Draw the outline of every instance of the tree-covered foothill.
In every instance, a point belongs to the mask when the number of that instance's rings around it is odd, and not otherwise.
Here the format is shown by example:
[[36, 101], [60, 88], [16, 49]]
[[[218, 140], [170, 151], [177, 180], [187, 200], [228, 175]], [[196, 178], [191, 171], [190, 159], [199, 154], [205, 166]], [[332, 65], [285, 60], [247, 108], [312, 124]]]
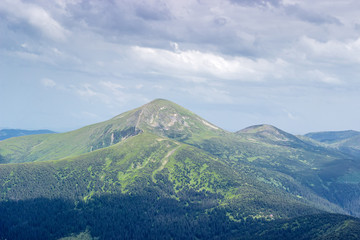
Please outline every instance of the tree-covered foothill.
[[106, 195], [87, 202], [72, 202], [67, 200], [55, 199], [51, 200], [43, 198], [27, 200], [1, 202], [0, 207], [0, 239], [58, 239], [73, 236], [86, 236], [92, 239], [358, 239], [360, 235], [360, 220], [342, 215], [328, 214], [320, 214], [304, 216], [291, 219], [265, 221], [267, 220], [249, 218], [242, 222], [231, 221], [226, 214], [226, 208], [211, 209], [201, 203], [191, 203], [182, 200], [178, 201], [174, 199], [159, 198], [155, 195], [137, 196], [123, 195]]

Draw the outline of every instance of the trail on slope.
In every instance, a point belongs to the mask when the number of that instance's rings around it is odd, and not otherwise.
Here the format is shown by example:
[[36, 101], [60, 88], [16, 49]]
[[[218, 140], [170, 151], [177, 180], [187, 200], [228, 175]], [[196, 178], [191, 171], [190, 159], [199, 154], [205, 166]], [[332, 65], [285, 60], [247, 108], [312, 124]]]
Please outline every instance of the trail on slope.
[[177, 143], [176, 143], [178, 146], [168, 152], [165, 157], [161, 160], [162, 162], [161, 166], [153, 172], [152, 177], [153, 182], [157, 183], [156, 182], [156, 181], [154, 177], [156, 173], [162, 171], [167, 163], [168, 163], [169, 159], [169, 157], [173, 155], [177, 149], [179, 149], [181, 145], [180, 145]]
[[138, 129], [139, 124], [142, 116], [143, 115], [143, 111], [145, 110], [141, 109], [141, 111], [139, 115], [138, 119], [135, 126], [135, 129]]

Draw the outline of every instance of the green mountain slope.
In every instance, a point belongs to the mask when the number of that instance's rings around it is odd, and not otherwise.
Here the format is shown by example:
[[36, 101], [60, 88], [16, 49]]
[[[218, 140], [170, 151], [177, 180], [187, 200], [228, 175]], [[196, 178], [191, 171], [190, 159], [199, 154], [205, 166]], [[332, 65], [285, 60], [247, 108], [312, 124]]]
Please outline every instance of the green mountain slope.
[[[189, 145], [148, 133], [143, 133], [115, 145], [79, 156], [56, 161], [47, 161], [34, 163], [14, 164], [6, 164], [1, 167], [1, 196], [3, 200], [9, 199], [20, 200], [31, 199], [39, 197], [67, 199], [87, 201], [94, 197], [98, 197], [104, 194], [122, 193], [131, 194], [139, 194], [149, 189], [159, 195], [175, 199], [188, 198], [191, 194], [196, 192], [199, 196], [221, 200], [224, 206], [234, 201], [238, 207], [243, 206], [245, 216], [251, 215], [256, 216], [266, 215], [266, 211], [270, 211], [275, 216], [287, 217], [297, 215], [297, 212], [314, 211], [303, 201], [265, 183], [244, 172], [233, 171], [228, 165], [219, 159]], [[287, 204], [293, 203], [299, 210], [295, 207], [288, 213], [281, 207], [283, 199], [287, 199]], [[250, 196], [257, 197], [258, 206], [249, 201]], [[269, 205], [268, 210], [262, 206]]]
[[151, 102], [139, 108], [126, 112], [107, 121], [91, 125], [71, 132], [56, 134], [29, 136], [6, 140], [0, 142], [0, 160], [4, 163], [30, 162], [35, 161], [54, 160], [89, 152], [115, 144], [127, 138], [138, 134], [144, 131], [150, 132], [186, 142], [207, 136], [212, 136], [226, 132], [213, 125], [191, 112], [174, 103], [166, 100], [159, 99]]
[[[360, 167], [359, 160], [334, 149], [302, 140], [290, 134], [268, 125], [258, 125], [240, 131], [233, 135], [221, 136], [204, 139], [196, 144], [196, 146], [220, 158], [224, 159], [235, 169], [241, 170], [246, 166], [253, 168], [262, 169], [256, 171], [259, 179], [271, 183], [276, 186], [291, 190], [288, 192], [310, 192], [339, 206], [348, 212], [356, 216], [360, 216], [358, 202], [360, 197], [359, 174]], [[308, 199], [310, 195], [305, 193], [299, 195]], [[301, 189], [305, 188], [307, 190], [299, 190], [299, 185]]]
[[357, 176], [358, 160], [346, 154], [303, 140], [272, 126], [266, 125], [253, 126], [235, 133], [226, 132], [180, 106], [166, 100], [158, 99], [138, 108], [119, 115], [107, 121], [89, 126], [67, 133], [19, 137], [5, 140], [0, 142], [0, 166], [0, 239], [56, 239], [76, 236], [105, 239], [268, 239], [290, 238], [299, 239], [340, 239], [345, 236], [349, 239], [359, 239], [360, 225], [359, 219], [340, 214], [360, 215], [360, 188]]
[[[117, 234], [127, 234], [121, 236], [140, 239], [149, 234], [167, 231], [164, 240], [172, 235], [193, 238], [197, 233], [199, 238], [227, 238], [247, 234], [249, 239], [255, 239], [265, 233], [273, 238], [282, 233], [299, 235], [296, 226], [300, 220], [289, 220], [294, 217], [309, 215], [301, 227], [311, 229], [316, 233], [309, 221], [323, 213], [307, 200], [293, 196], [284, 189], [280, 189], [268, 183], [258, 180], [252, 173], [241, 171], [235, 171], [220, 159], [189, 145], [160, 136], [147, 133], [142, 133], [112, 146], [78, 156], [55, 161], [2, 165], [0, 169], [0, 190], [1, 194], [0, 209], [5, 210], [0, 213], [1, 219], [12, 219], [12, 228], [4, 228], [8, 231], [8, 236], [13, 236], [18, 231], [40, 225], [38, 235], [32, 237], [46, 236], [50, 238], [59, 237], [91, 229], [90, 235], [104, 239], [116, 239]], [[62, 229], [48, 233], [46, 224], [37, 222], [39, 217], [55, 224], [60, 219], [64, 220]], [[99, 223], [98, 215], [106, 217], [103, 221], [116, 216], [120, 218], [111, 220], [128, 230], [117, 231], [111, 223]], [[354, 221], [351, 231], [360, 228], [358, 221], [344, 216], [342, 221], [334, 220], [341, 226], [347, 221]], [[314, 228], [329, 228], [325, 215], [321, 218], [323, 222]], [[133, 232], [135, 227], [140, 221], [146, 227]], [[192, 229], [188, 229], [188, 224], [198, 218], [199, 226], [190, 224]], [[34, 217], [29, 209], [40, 209], [36, 211], [38, 217]], [[294, 221], [294, 226], [287, 230], [288, 221]], [[90, 222], [81, 223], [78, 218], [90, 219]], [[48, 217], [49, 212], [58, 216], [54, 219]], [[148, 221], [154, 222], [154, 215], [156, 225], [151, 228]], [[206, 232], [196, 232], [205, 227]], [[170, 220], [170, 226], [162, 226]], [[191, 235], [180, 235], [190, 231]], [[132, 226], [124, 226], [124, 221]], [[15, 210], [9, 215], [9, 209]], [[48, 206], [43, 211], [44, 203]], [[21, 209], [21, 216], [16, 214]], [[20, 223], [26, 219], [26, 224]], [[55, 208], [48, 209], [49, 205]], [[274, 231], [275, 226], [278, 230]]]

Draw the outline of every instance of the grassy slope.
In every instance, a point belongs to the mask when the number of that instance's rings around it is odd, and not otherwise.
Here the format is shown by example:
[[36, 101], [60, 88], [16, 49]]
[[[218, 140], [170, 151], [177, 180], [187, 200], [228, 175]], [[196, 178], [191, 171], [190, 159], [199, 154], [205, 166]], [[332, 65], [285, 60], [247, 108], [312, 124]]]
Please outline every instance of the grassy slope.
[[[306, 207], [306, 202], [290, 196], [283, 190], [277, 189], [266, 183], [259, 181], [246, 173], [234, 171], [221, 161], [196, 148], [168, 139], [147, 133], [143, 133], [108, 148], [102, 149], [76, 157], [55, 161], [49, 161], [33, 163], [13, 164], [2, 165], [0, 177], [1, 195], [2, 199], [12, 199], [16, 200], [38, 198], [37, 197], [74, 199], [87, 201], [93, 197], [108, 193], [125, 193], [140, 194], [147, 187], [167, 197], [178, 199], [186, 197], [192, 192], [199, 192], [205, 196], [219, 198], [224, 206], [235, 204], [238, 208], [242, 208], [245, 215], [261, 216], [270, 211], [274, 216], [287, 217], [294, 215], [298, 212], [311, 211], [311, 207]], [[292, 212], [284, 211], [281, 206], [286, 198], [288, 204], [294, 204], [298, 209], [294, 208]], [[253, 202], [256, 197], [257, 201]]]
[[[238, 222], [248, 218], [254, 219], [286, 218], [315, 212], [319, 209], [343, 213], [336, 203], [356, 215], [360, 213], [356, 200], [360, 195], [358, 186], [339, 179], [347, 174], [348, 168], [338, 171], [338, 164], [344, 155], [330, 151], [324, 148], [306, 143], [291, 135], [273, 128], [257, 129], [239, 134], [228, 133], [212, 125], [184, 108], [164, 100], [156, 101], [120, 115], [108, 121], [86, 127], [69, 133], [15, 138], [0, 142], [0, 154], [9, 162], [40, 161], [35, 163], [13, 164], [0, 165], [0, 172], [1, 199], [14, 201], [43, 197], [47, 199], [67, 199], [88, 202], [105, 194], [145, 195], [152, 194], [173, 200], [195, 203], [202, 203], [202, 209], [208, 211], [215, 208], [224, 209], [228, 218]], [[63, 158], [63, 160], [39, 162], [45, 160]], [[347, 165], [352, 166], [357, 164], [350, 159]], [[127, 138], [137, 134], [141, 134], [135, 137]], [[342, 201], [344, 195], [347, 202]]]
[[[356, 164], [349, 160], [346, 165], [342, 160], [345, 156], [320, 146], [316, 146], [305, 142], [290, 134], [268, 125], [261, 125], [247, 128], [235, 134], [224, 131], [207, 122], [188, 110], [178, 105], [165, 100], [159, 99], [136, 109], [124, 113], [104, 122], [88, 126], [75, 131], [61, 134], [30, 136], [11, 139], [0, 142], [0, 154], [4, 161], [15, 162], [38, 161], [53, 159], [59, 159], [70, 156], [75, 156], [112, 145], [140, 132], [150, 132], [196, 146], [224, 160], [230, 165], [239, 171], [247, 171], [256, 175], [257, 181], [271, 184], [278, 189], [288, 191], [294, 196], [302, 197], [314, 203], [319, 207], [323, 205], [325, 209], [337, 212], [342, 212], [336, 205], [340, 205], [355, 215], [359, 215], [360, 211], [356, 206], [359, 189], [356, 185], [359, 178], [357, 173]], [[324, 198], [330, 200], [333, 204], [327, 202]]]
[[39, 161], [60, 159], [65, 157], [74, 156], [104, 147], [106, 147], [120, 141], [128, 136], [136, 133], [135, 129], [131, 129], [131, 120], [136, 121], [133, 119], [125, 118], [135, 111], [134, 110], [123, 114], [124, 119], [110, 120], [96, 124], [90, 125], [74, 131], [64, 133], [56, 134], [38, 135], [19, 137], [6, 140], [0, 142], [0, 153], [6, 161], [11, 163]]
[[221, 136], [204, 139], [196, 143], [198, 147], [213, 154], [218, 157], [226, 160], [233, 168], [241, 170], [246, 166], [253, 169], [256, 168], [260, 169], [257, 174], [258, 179], [272, 184], [280, 188], [288, 189], [289, 192], [300, 196], [319, 203], [319, 205], [326, 205], [337, 212], [336, 207], [330, 206], [321, 200], [316, 200], [312, 198], [317, 195], [330, 201], [334, 205], [339, 205], [348, 212], [356, 216], [360, 216], [360, 212], [358, 206], [360, 194], [360, 178], [358, 174], [360, 168], [357, 160], [347, 155], [319, 145], [313, 145], [303, 141], [296, 137], [273, 127], [267, 125], [251, 127], [234, 135]]
[[[0, 189], [2, 201], [10, 201], [8, 208], [20, 208], [29, 204], [24, 202], [19, 205], [18, 201], [29, 201], [30, 206], [37, 207], [35, 199], [48, 199], [55, 202], [62, 201], [68, 201], [76, 203], [74, 216], [85, 214], [97, 214], [98, 204], [104, 204], [108, 205], [107, 200], [98, 200], [105, 196], [116, 196], [120, 194], [125, 202], [130, 201], [130, 212], [134, 211], [133, 207], [147, 211], [147, 199], [168, 199], [173, 202], [175, 208], [166, 211], [178, 211], [182, 209], [189, 214], [186, 221], [192, 222], [201, 215], [205, 225], [210, 223], [208, 217], [225, 214], [223, 221], [229, 221], [237, 226], [232, 234], [222, 235], [222, 238], [230, 238], [247, 229], [248, 239], [264, 238], [264, 234], [274, 237], [280, 234], [302, 236], [297, 227], [288, 228], [301, 222], [301, 229], [307, 229], [315, 232], [319, 229], [326, 230], [328, 234], [332, 235], [327, 216], [321, 217], [321, 222], [316, 225], [311, 221], [322, 212], [314, 208], [312, 202], [290, 195], [287, 190], [279, 188], [268, 182], [261, 181], [253, 172], [234, 170], [221, 160], [211, 155], [194, 147], [163, 137], [147, 133], [143, 133], [109, 147], [78, 156], [55, 161], [0, 165]], [[102, 223], [90, 224], [95, 236], [107, 237], [96, 231], [103, 232]], [[334, 226], [342, 226], [352, 219], [347, 217], [339, 217]], [[350, 228], [345, 233], [356, 231], [360, 225], [356, 220]], [[288, 218], [311, 214], [306, 219], [292, 220]], [[170, 203], [158, 203], [160, 210]], [[134, 199], [137, 206], [132, 206], [129, 197]], [[65, 213], [74, 211], [71, 206]], [[139, 203], [135, 201], [136, 197], [140, 197]], [[44, 204], [43, 200], [39, 200], [39, 204]], [[311, 233], [311, 239], [317, 234]], [[53, 204], [48, 202], [48, 207]], [[171, 219], [177, 219], [174, 215]], [[30, 223], [35, 220], [29, 219]], [[179, 223], [180, 228], [184, 226]]]
[[115, 117], [107, 121], [95, 124], [73, 131], [65, 133], [19, 137], [2, 141], [0, 143], [0, 163], [11, 163], [28, 162], [60, 159], [71, 156], [75, 156], [115, 144], [130, 136], [135, 135], [143, 131], [151, 132], [157, 134], [170, 137], [177, 140], [188, 142], [208, 136], [213, 136], [226, 132], [209, 123], [193, 113], [174, 103], [164, 100], [159, 99], [133, 110], [129, 111]]

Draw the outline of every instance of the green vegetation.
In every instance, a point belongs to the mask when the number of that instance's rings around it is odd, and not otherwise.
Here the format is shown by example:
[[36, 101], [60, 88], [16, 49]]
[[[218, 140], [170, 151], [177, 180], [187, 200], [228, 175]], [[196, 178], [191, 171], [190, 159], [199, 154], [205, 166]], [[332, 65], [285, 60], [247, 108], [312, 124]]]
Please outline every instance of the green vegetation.
[[145, 131], [185, 142], [190, 142], [196, 139], [200, 139], [206, 136], [214, 136], [225, 132], [196, 115], [178, 105], [165, 100], [160, 99], [152, 102], [141, 107], [127, 112], [117, 116], [107, 121], [92, 125], [73, 131], [65, 133], [27, 136], [6, 140], [0, 142], [0, 160], [6, 163], [14, 163], [40, 161], [51, 160], [55, 160], [71, 156], [75, 156], [113, 145], [130, 137]]
[[0, 239], [194, 239], [342, 239], [358, 239], [360, 235], [360, 223], [358, 219], [343, 214], [360, 215], [359, 199], [360, 195], [360, 166], [357, 159], [323, 145], [303, 140], [269, 125], [259, 125], [234, 133], [226, 132], [176, 104], [160, 99], [115, 117], [107, 121], [82, 128], [68, 133], [27, 136], [0, 141], [0, 164], [0, 179]]

